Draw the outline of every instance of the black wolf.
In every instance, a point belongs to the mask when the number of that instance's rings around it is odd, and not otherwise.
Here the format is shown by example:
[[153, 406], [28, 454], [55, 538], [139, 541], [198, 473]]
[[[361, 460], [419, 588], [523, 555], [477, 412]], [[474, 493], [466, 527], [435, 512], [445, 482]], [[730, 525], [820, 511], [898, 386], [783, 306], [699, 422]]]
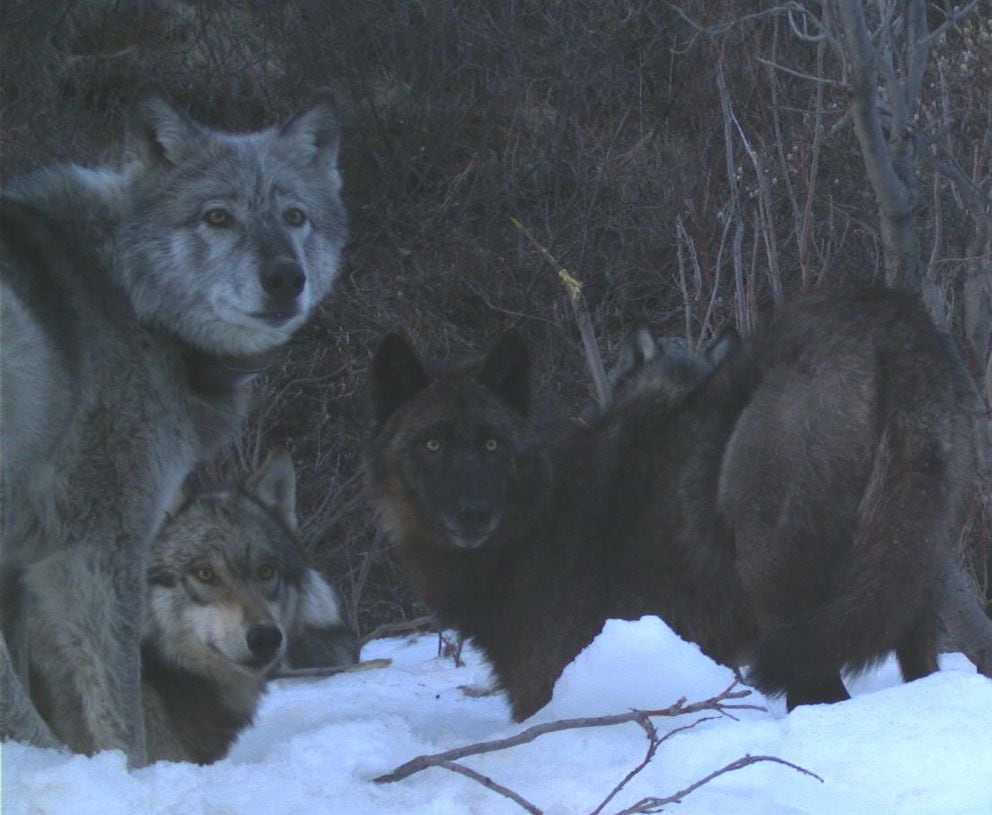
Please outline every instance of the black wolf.
[[700, 481], [711, 476], [694, 466], [670, 467], [664, 461], [684, 461], [692, 447], [685, 433], [666, 433], [667, 408], [637, 415], [612, 413], [588, 429], [574, 429], [559, 443], [544, 445], [528, 415], [529, 355], [519, 336], [509, 333], [480, 364], [457, 367], [432, 378], [405, 342], [393, 334], [382, 342], [373, 362], [371, 388], [377, 428], [366, 452], [366, 476], [370, 497], [417, 592], [443, 623], [470, 636], [488, 657], [519, 721], [546, 704], [559, 673], [598, 632], [607, 618], [659, 614], [718, 659], [736, 662], [739, 647], [753, 638], [750, 618], [738, 611], [744, 604], [742, 588], [733, 578], [731, 544], [718, 530], [715, 510], [697, 507], [693, 496], [704, 493]]

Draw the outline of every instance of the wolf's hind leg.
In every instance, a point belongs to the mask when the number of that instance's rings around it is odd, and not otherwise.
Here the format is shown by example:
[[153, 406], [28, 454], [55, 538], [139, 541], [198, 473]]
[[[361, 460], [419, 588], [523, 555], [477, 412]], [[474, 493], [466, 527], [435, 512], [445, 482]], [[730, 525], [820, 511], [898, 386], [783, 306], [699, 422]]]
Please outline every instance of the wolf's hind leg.
[[789, 682], [786, 699], [787, 703], [787, 708], [790, 712], [799, 705], [829, 703], [847, 700], [850, 696], [843, 683], [840, 674], [836, 672], [814, 677], [798, 677]]
[[929, 675], [938, 669], [937, 655], [938, 623], [938, 613], [931, 607], [923, 611], [896, 647], [896, 653], [903, 678], [907, 682]]

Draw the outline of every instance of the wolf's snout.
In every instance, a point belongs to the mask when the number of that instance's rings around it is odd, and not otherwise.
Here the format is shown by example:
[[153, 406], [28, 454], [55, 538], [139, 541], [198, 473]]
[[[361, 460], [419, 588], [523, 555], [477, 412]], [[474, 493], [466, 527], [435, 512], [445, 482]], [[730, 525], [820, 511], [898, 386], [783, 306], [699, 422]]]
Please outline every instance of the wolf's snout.
[[291, 306], [303, 290], [306, 282], [306, 277], [300, 265], [294, 260], [286, 258], [277, 258], [266, 265], [262, 272], [261, 279], [262, 286], [274, 304], [284, 306]]
[[482, 500], [469, 500], [459, 510], [457, 514], [458, 523], [461, 529], [466, 532], [480, 533], [489, 531], [494, 521], [495, 507], [490, 501]]
[[252, 655], [258, 659], [268, 661], [274, 658], [283, 640], [282, 630], [274, 624], [254, 624], [248, 630], [246, 636], [247, 645]]

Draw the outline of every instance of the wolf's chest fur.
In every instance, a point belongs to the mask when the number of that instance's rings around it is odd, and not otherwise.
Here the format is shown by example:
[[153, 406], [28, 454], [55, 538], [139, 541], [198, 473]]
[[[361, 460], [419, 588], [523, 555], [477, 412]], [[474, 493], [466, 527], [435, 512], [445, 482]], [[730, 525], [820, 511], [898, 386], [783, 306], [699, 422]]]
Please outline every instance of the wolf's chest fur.
[[[105, 248], [89, 230], [42, 218], [19, 217], [13, 204], [7, 208], [20, 227], [13, 255], [23, 263], [5, 276], [5, 285], [13, 295], [4, 315], [11, 314], [11, 323], [32, 323], [46, 364], [4, 356], [4, 375], [16, 390], [10, 397], [31, 410], [11, 410], [3, 435], [15, 461], [5, 467], [9, 476], [5, 489], [16, 509], [7, 520], [6, 541], [27, 562], [48, 554], [48, 542], [73, 537], [70, 520], [100, 515], [115, 521], [121, 532], [149, 540], [187, 472], [235, 432], [248, 404], [245, 378], [225, 378], [225, 365], [219, 357], [194, 350], [162, 328], [146, 325], [137, 319], [122, 288], [113, 280]], [[15, 326], [4, 338], [16, 343]]]

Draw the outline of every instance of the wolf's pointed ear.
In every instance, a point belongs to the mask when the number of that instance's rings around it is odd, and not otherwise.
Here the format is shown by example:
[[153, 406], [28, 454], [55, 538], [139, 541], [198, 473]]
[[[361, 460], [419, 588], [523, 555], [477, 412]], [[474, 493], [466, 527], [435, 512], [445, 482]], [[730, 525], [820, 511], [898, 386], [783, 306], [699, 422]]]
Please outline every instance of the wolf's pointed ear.
[[315, 166], [329, 176], [338, 174], [338, 157], [340, 141], [340, 125], [335, 111], [337, 106], [331, 91], [321, 90], [313, 95], [308, 105], [298, 112], [282, 125], [279, 131], [279, 136], [290, 144], [294, 154], [307, 166]]
[[159, 89], [148, 86], [136, 97], [130, 114], [127, 141], [129, 150], [146, 165], [176, 165], [192, 153], [202, 150], [206, 137], [204, 132], [188, 117], [169, 103]]
[[192, 498], [193, 492], [190, 488], [188, 482], [183, 482], [170, 505], [166, 511], [166, 522], [171, 522], [184, 510]]
[[512, 328], [505, 333], [484, 360], [479, 376], [479, 380], [516, 411], [525, 416], [529, 415], [530, 405], [530, 356], [527, 343], [523, 336]]
[[291, 456], [285, 448], [277, 447], [272, 450], [260, 466], [246, 481], [245, 490], [252, 494], [264, 505], [275, 512], [291, 529], [297, 529], [295, 472]]
[[731, 326], [725, 326], [720, 332], [715, 340], [710, 344], [705, 353], [707, 359], [715, 368], [719, 365], [737, 350], [741, 344], [741, 339], [736, 329]]
[[650, 330], [645, 325], [637, 325], [629, 331], [623, 342], [620, 352], [618, 367], [623, 372], [631, 371], [641, 367], [659, 355], [662, 351]]
[[418, 393], [429, 384], [430, 379], [416, 354], [404, 338], [392, 333], [384, 337], [378, 346], [373, 357], [370, 373], [370, 397], [377, 428], [399, 407]]

